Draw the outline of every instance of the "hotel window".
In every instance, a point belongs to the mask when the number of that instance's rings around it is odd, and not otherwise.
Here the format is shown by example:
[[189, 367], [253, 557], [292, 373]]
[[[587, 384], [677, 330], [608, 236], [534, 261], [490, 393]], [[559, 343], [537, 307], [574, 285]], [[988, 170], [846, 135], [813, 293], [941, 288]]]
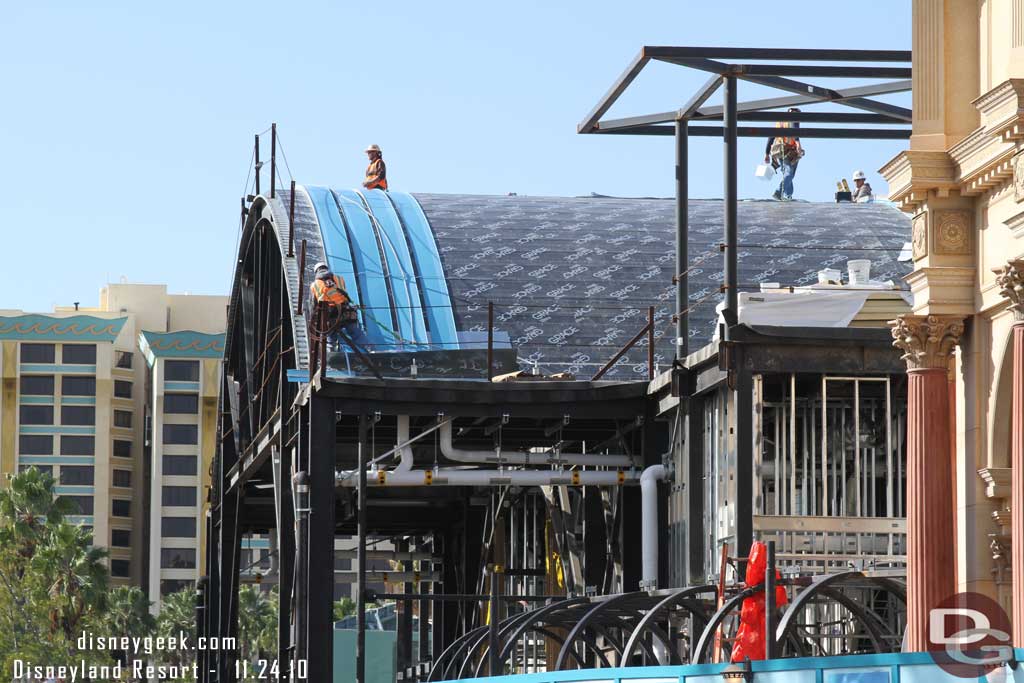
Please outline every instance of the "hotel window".
[[194, 585], [192, 581], [172, 579], [170, 580], [160, 580], [160, 592], [162, 597], [180, 592], [184, 590], [191, 590]]
[[194, 382], [199, 381], [199, 361], [171, 360], [166, 360], [164, 367], [164, 377], [165, 381], [190, 381]]
[[117, 578], [130, 578], [130, 561], [123, 559], [111, 559], [111, 576]]
[[53, 396], [54, 392], [55, 383], [53, 375], [22, 375], [20, 378], [20, 395]]
[[187, 455], [164, 455], [162, 461], [162, 475], [183, 475], [188, 476], [197, 474], [197, 456]]
[[114, 440], [113, 443], [113, 454], [115, 457], [126, 458], [131, 458], [131, 448], [132, 444], [130, 441]]
[[113, 422], [115, 427], [124, 428], [131, 428], [132, 424], [132, 413], [128, 411], [114, 410], [113, 413]]
[[20, 405], [19, 410], [20, 424], [25, 425], [52, 425], [54, 421], [54, 407], [45, 405]]
[[170, 569], [194, 569], [196, 566], [196, 550], [193, 548], [161, 548], [161, 568]]
[[92, 515], [94, 512], [94, 500], [92, 496], [82, 496], [62, 495], [57, 498], [71, 502], [71, 510], [70, 514], [75, 515]]
[[53, 436], [49, 435], [19, 435], [19, 454], [24, 455], [53, 455]]
[[96, 363], [96, 344], [64, 344], [62, 347], [62, 364], [87, 364], [91, 365]]
[[62, 435], [60, 438], [60, 455], [95, 455], [95, 440], [93, 436], [80, 436]]
[[93, 376], [80, 376], [66, 375], [62, 377], [62, 394], [69, 396], [96, 396], [96, 378]]
[[131, 509], [130, 511], [131, 504], [129, 500], [119, 499], [112, 499], [112, 515], [118, 517], [131, 517]]
[[118, 547], [130, 547], [131, 543], [131, 531], [126, 529], [111, 529], [111, 546]]
[[198, 394], [185, 394], [171, 393], [164, 396], [164, 414], [198, 414]]
[[94, 468], [91, 466], [76, 466], [62, 465], [60, 468], [60, 484], [65, 485], [94, 485]]
[[23, 363], [54, 363], [55, 359], [55, 346], [50, 344], [22, 343], [20, 347], [20, 361]]
[[24, 472], [31, 468], [34, 468], [40, 471], [41, 473], [50, 475], [52, 478], [53, 474], [53, 465], [25, 464], [20, 464], [19, 467], [19, 472]]
[[197, 498], [195, 487], [175, 486], [162, 486], [162, 506], [195, 506]]
[[197, 522], [195, 517], [165, 517], [161, 518], [161, 535], [165, 537], [195, 538], [197, 534]]
[[131, 471], [127, 470], [114, 469], [112, 475], [112, 485], [118, 487], [131, 488]]
[[178, 424], [163, 424], [163, 443], [167, 445], [194, 445], [198, 444], [198, 425]]
[[132, 382], [123, 380], [114, 380], [114, 396], [118, 398], [126, 398], [130, 399], [132, 396]]
[[64, 405], [61, 409], [61, 425], [95, 425], [95, 406]]
[[132, 352], [124, 351], [115, 351], [115, 367], [123, 369], [132, 369], [132, 360], [133, 356]]

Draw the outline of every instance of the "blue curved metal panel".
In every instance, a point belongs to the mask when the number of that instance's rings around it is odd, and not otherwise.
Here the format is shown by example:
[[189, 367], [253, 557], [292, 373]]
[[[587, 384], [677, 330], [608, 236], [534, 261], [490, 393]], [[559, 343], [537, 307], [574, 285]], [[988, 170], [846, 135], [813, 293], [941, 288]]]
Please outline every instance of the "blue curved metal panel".
[[375, 230], [359, 194], [351, 190], [333, 190], [332, 194], [348, 228], [348, 233], [358, 287], [363, 296], [364, 328], [373, 345], [373, 351], [388, 350], [395, 344], [394, 327], [394, 308], [391, 298]]
[[416, 280], [415, 270], [403, 227], [397, 213], [384, 192], [380, 190], [364, 190], [359, 193], [375, 219], [382, 244], [394, 302], [394, 308], [399, 326], [399, 333], [404, 340], [425, 346], [429, 343], [422, 307]]
[[311, 200], [318, 219], [327, 262], [333, 272], [343, 278], [352, 302], [357, 305], [362, 301], [359, 290], [358, 279], [346, 227], [332, 193], [328, 188], [313, 186], [304, 186]]
[[402, 222], [417, 270], [418, 288], [425, 306], [424, 313], [429, 326], [429, 337], [431, 345], [444, 349], [459, 349], [458, 338], [451, 296], [432, 229], [420, 205], [411, 194], [391, 191], [388, 195]]

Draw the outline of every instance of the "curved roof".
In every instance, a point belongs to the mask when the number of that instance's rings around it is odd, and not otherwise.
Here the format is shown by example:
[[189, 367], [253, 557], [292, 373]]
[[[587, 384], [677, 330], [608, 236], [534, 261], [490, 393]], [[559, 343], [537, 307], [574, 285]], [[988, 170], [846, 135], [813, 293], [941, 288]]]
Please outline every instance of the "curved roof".
[[[660, 199], [564, 198], [386, 193], [301, 187], [296, 194], [295, 237], [307, 239], [306, 283], [311, 281], [314, 262], [325, 258], [364, 307], [362, 323], [377, 350], [478, 347], [487, 330], [487, 303], [494, 303], [495, 330], [516, 345], [522, 362], [537, 362], [543, 370], [593, 373], [645, 324], [648, 306], [655, 307], [657, 360], [663, 367], [672, 361], [675, 305], [674, 201]], [[890, 205], [744, 201], [737, 207], [740, 230], [739, 278], [741, 290], [755, 290], [762, 281], [801, 286], [817, 281], [817, 271], [827, 266], [843, 269], [850, 258], [872, 259], [872, 278], [898, 280], [912, 269], [896, 258], [910, 237], [910, 219]], [[710, 341], [722, 277], [723, 205], [719, 200], [690, 200], [690, 349], [696, 349]], [[646, 347], [640, 344], [609, 374], [613, 377], [646, 376]], [[288, 192], [281, 192], [278, 201], [288, 207]]]

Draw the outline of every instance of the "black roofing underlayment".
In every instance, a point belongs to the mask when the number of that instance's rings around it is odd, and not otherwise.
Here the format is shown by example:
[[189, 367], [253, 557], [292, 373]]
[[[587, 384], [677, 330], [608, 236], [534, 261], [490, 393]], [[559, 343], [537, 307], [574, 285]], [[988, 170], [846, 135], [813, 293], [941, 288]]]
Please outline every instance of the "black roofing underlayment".
[[[526, 365], [535, 361], [543, 372], [567, 371], [589, 377], [646, 324], [647, 306], [656, 306], [656, 360], [663, 369], [673, 358], [675, 295], [674, 201], [661, 199], [561, 198], [416, 194], [434, 230], [456, 310], [457, 329], [486, 331], [488, 301], [495, 303], [495, 329], [507, 331]], [[904, 244], [910, 240], [910, 219], [891, 205], [745, 201], [738, 205], [740, 291], [754, 291], [762, 281], [798, 286], [817, 282], [817, 271], [830, 266], [845, 271], [847, 259], [870, 258], [872, 280], [900, 280], [912, 267], [896, 260]], [[690, 351], [698, 349], [710, 341], [722, 277], [723, 203], [715, 200], [689, 201], [690, 270]], [[642, 341], [605, 377], [623, 379], [646, 377], [646, 340]]]

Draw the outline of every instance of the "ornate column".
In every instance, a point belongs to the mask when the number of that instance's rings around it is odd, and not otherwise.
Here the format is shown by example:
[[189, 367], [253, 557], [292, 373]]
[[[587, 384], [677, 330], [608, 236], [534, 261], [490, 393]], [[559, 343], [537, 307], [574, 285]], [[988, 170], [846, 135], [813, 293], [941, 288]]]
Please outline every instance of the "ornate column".
[[950, 444], [951, 434], [948, 370], [953, 351], [964, 330], [964, 317], [951, 315], [905, 315], [891, 322], [894, 345], [903, 351], [908, 370], [907, 454], [907, 549], [908, 643], [910, 651], [928, 651], [928, 621], [930, 610], [955, 592], [955, 549], [953, 487]]
[[1024, 647], [1024, 260], [1012, 260], [1006, 266], [994, 270], [1001, 295], [1009, 299], [1010, 307], [1015, 316], [1011, 343], [1013, 356], [1011, 444], [1011, 516], [1012, 520], [1011, 563], [1013, 582], [1013, 642], [1015, 647]]

